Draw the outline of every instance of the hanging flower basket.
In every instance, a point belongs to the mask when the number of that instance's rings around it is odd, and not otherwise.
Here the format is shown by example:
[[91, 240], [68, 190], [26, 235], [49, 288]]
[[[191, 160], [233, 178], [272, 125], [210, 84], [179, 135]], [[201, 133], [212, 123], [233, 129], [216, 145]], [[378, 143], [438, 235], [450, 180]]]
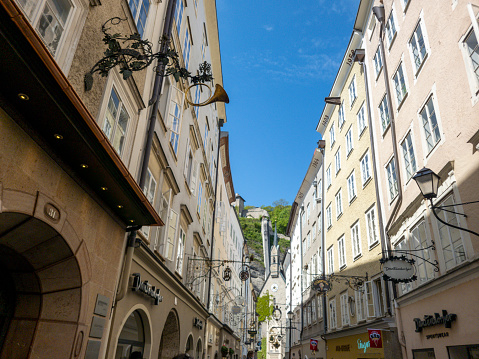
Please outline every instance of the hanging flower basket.
[[232, 355], [234, 354], [234, 350], [231, 348], [229, 348], [229, 354]]
[[226, 346], [222, 346], [221, 349], [221, 353], [222, 357], [227, 357], [229, 351], [227, 347]]

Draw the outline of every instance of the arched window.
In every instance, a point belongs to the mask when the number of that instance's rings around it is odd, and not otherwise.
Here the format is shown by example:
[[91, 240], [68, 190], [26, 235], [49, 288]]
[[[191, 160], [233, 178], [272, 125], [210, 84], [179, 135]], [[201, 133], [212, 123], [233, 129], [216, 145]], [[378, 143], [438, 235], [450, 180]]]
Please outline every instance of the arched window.
[[130, 315], [124, 325], [119, 337], [117, 346], [117, 350], [115, 358], [122, 359], [132, 359], [141, 358], [144, 351], [145, 340], [144, 337], [144, 328], [142, 319], [138, 311], [133, 311]]

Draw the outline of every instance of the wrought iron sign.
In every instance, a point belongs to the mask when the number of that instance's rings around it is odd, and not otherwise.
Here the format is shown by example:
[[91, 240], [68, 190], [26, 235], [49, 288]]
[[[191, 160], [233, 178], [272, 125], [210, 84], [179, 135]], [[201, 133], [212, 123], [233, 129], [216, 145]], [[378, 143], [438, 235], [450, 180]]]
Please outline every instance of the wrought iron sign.
[[111, 27], [119, 24], [128, 19], [122, 19], [118, 17], [113, 17], [104, 23], [101, 30], [104, 34], [103, 41], [107, 48], [104, 53], [104, 57], [99, 60], [84, 77], [85, 90], [88, 91], [93, 87], [93, 74], [97, 72], [103, 77], [107, 76], [110, 70], [118, 66], [122, 75], [124, 80], [128, 79], [132, 75], [134, 71], [140, 71], [151, 65], [156, 58], [160, 66], [167, 67], [164, 76], [172, 75], [177, 82], [181, 78], [185, 79], [189, 78], [195, 84], [204, 83], [213, 79], [211, 72], [211, 65], [206, 62], [200, 64], [199, 70], [199, 74], [194, 76], [186, 69], [181, 67], [179, 61], [179, 57], [175, 50], [169, 49], [168, 44], [169, 39], [163, 37], [159, 52], [153, 53], [153, 45], [150, 41], [142, 39], [138, 33], [132, 34], [128, 36], [124, 36], [119, 33], [109, 34]]
[[198, 318], [194, 318], [193, 325], [195, 327], [201, 330], [202, 328], [203, 330], [203, 321]]
[[229, 281], [231, 278], [231, 274], [232, 272], [230, 268], [228, 267], [226, 267], [223, 273], [223, 280], [225, 281]]
[[342, 282], [347, 284], [350, 288], [356, 291], [361, 291], [363, 286], [364, 282], [368, 280], [368, 275], [367, 272], [365, 276], [351, 276], [331, 274], [332, 275], [321, 275], [317, 277], [313, 280], [311, 285], [311, 289], [321, 294], [325, 294], [331, 290], [333, 286], [333, 282], [340, 283]]
[[132, 290], [135, 291], [141, 292], [154, 299], [154, 304], [157, 305], [161, 302], [162, 302], [163, 298], [160, 294], [160, 289], [158, 289], [154, 286], [150, 285], [147, 280], [141, 282], [141, 278], [139, 273], [134, 273], [132, 274], [133, 278], [133, 281]]

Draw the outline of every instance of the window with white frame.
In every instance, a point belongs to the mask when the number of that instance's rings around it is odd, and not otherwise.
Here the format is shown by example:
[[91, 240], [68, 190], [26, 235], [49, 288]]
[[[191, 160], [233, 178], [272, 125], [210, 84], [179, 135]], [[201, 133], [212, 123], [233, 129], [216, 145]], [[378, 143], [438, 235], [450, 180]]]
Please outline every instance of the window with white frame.
[[382, 68], [382, 65], [381, 50], [379, 45], [373, 59], [374, 62], [375, 74], [377, 78]]
[[203, 142], [203, 146], [205, 150], [206, 152], [207, 150], [209, 128], [208, 122], [208, 118], [206, 115], [205, 119], [204, 136]]
[[370, 167], [369, 158], [369, 154], [367, 151], [366, 154], [362, 157], [360, 161], [361, 167], [361, 175], [362, 183], [363, 187], [364, 187], [371, 177]]
[[[441, 243], [440, 243], [445, 264], [447, 270], [451, 269], [466, 260], [466, 255], [464, 243], [459, 229], [448, 226], [440, 222], [436, 222], [438, 229]], [[449, 206], [448, 211], [442, 210], [437, 211], [437, 214], [442, 220], [451, 225], [462, 227], [458, 215], [452, 212], [462, 212], [455, 207], [455, 201], [453, 195], [451, 194], [437, 206]]]
[[[143, 189], [143, 191], [147, 198], [149, 202], [153, 205], [154, 205], [155, 196], [156, 192], [157, 182], [150, 170], [148, 167], [145, 183]], [[150, 231], [150, 227], [148, 226], [143, 226], [142, 228], [142, 232], [148, 239]]]
[[379, 106], [379, 110], [381, 121], [382, 127], [382, 131], [385, 132], [388, 127], [390, 123], [390, 117], [388, 104], [387, 97], [385, 94]]
[[349, 93], [350, 107], [352, 107], [357, 97], [356, 88], [356, 83], [355, 74], [350, 84], [348, 89]]
[[186, 235], [182, 228], [180, 226], [180, 231], [177, 248], [176, 270], [177, 273], [178, 271], [178, 274], [182, 275], [183, 266], [184, 248], [186, 239]]
[[329, 187], [330, 187], [332, 183], [331, 172], [331, 165], [329, 165], [326, 171], [326, 188], [329, 189]]
[[467, 69], [468, 77], [471, 89], [474, 95], [477, 95], [479, 91], [479, 45], [478, 41], [479, 37], [479, 25], [478, 21], [479, 17], [479, 6], [473, 5], [469, 2], [467, 6], [472, 25], [472, 29], [466, 34], [462, 43], [464, 52], [465, 59], [467, 64]]
[[180, 35], [182, 22], [184, 9], [183, 0], [178, 0], [176, 1], [175, 14], [175, 20], [178, 36]]
[[370, 248], [376, 244], [377, 244], [379, 240], [377, 224], [376, 223], [376, 219], [375, 208], [373, 207], [368, 211], [365, 213], [367, 227], [368, 243], [369, 248]]
[[331, 202], [326, 209], [327, 228], [329, 229], [332, 225], [332, 217]]
[[398, 107], [400, 106], [407, 93], [406, 81], [405, 80], [403, 68], [403, 64], [402, 61], [399, 65], [397, 70], [393, 77], [394, 84], [395, 86], [396, 98]]
[[184, 93], [180, 90], [174, 86], [170, 85], [170, 99], [169, 104], [168, 125], [170, 129], [170, 143], [175, 154], [176, 155], [178, 151], [180, 128], [183, 111], [183, 107]]
[[336, 150], [335, 159], [335, 170], [336, 176], [341, 168], [341, 161], [340, 148], [339, 146], [337, 152]]
[[307, 248], [309, 249], [311, 246], [311, 232], [308, 232], [307, 235]]
[[201, 181], [199, 181], [199, 182], [198, 192], [197, 203], [197, 212], [200, 216], [201, 214], [202, 199], [203, 185]]
[[429, 249], [424, 249], [428, 247], [428, 237], [426, 225], [424, 219], [415, 225], [412, 229], [410, 233], [410, 242], [411, 250], [420, 257], [415, 258], [416, 262], [417, 274], [419, 282], [422, 283], [432, 279], [434, 277], [433, 270], [433, 266], [426, 261], [431, 261], [431, 257]]
[[129, 0], [129, 6], [132, 13], [133, 19], [137, 27], [138, 32], [141, 37], [143, 37], [144, 31], [146, 26], [146, 22], [149, 10], [150, 4], [149, 0]]
[[349, 307], [348, 299], [349, 297], [347, 292], [345, 292], [340, 295], [340, 299], [341, 315], [342, 327], [347, 326], [350, 324]]
[[390, 201], [391, 202], [395, 199], [398, 193], [397, 172], [396, 174], [396, 170], [395, 161], [394, 156], [389, 162], [386, 167], [386, 171], [388, 180], [389, 195]]
[[306, 236], [304, 239], [303, 237], [302, 244], [302, 255], [305, 256], [307, 248], [306, 240]]
[[346, 262], [345, 243], [345, 237], [343, 236], [338, 239], [338, 249], [339, 265], [340, 269], [344, 268], [346, 266]]
[[[395, 250], [404, 251], [408, 251], [410, 250], [405, 238], [404, 237], [398, 241], [394, 247]], [[412, 290], [412, 285], [411, 281], [406, 283], [401, 283], [399, 284], [400, 294], [404, 294]]]
[[336, 307], [336, 303], [335, 299], [331, 299], [329, 303], [329, 311], [330, 317], [329, 315], [330, 323], [329, 322], [330, 326], [331, 329], [335, 329], [337, 326]]
[[189, 139], [188, 140], [186, 155], [185, 160], [184, 174], [185, 180], [191, 193], [195, 195], [196, 188], [196, 184], [198, 173], [198, 168], [199, 166], [198, 161], [195, 160]]
[[318, 308], [317, 306], [318, 310], [318, 319], [322, 319], [323, 317], [323, 310], [322, 299], [321, 295], [319, 295], [317, 296]]
[[365, 108], [364, 103], [359, 110], [357, 114], [358, 130], [359, 138], [367, 126], [366, 124], [365, 113]]
[[374, 299], [376, 303], [375, 304], [375, 315], [378, 317], [385, 315], [385, 314], [387, 310], [386, 308], [385, 289], [384, 283], [381, 277], [371, 280], [372, 286]]
[[335, 197], [336, 203], [336, 217], [338, 218], [342, 215], [343, 211], [342, 204], [342, 198], [341, 189], [336, 193]]
[[113, 147], [120, 156], [122, 156], [125, 144], [130, 117], [118, 93], [114, 87], [112, 87], [105, 115], [103, 126], [103, 131]]
[[334, 273], [334, 259], [333, 246], [332, 246], [327, 249], [328, 266], [328, 274], [330, 274]]
[[353, 136], [352, 127], [351, 125], [346, 134], [346, 151], [348, 157], [349, 155], [353, 149]]
[[415, 67], [415, 72], [417, 73], [421, 67], [425, 58], [427, 54], [427, 50], [422, 28], [422, 21], [419, 21], [418, 25], [417, 25], [415, 30], [409, 41], [410, 50], [413, 58], [413, 62]]
[[416, 166], [416, 162], [411, 131], [406, 136], [404, 140], [401, 144], [403, 154], [404, 164], [406, 175], [406, 182], [415, 174], [417, 169]]
[[360, 221], [357, 221], [351, 228], [351, 236], [352, 246], [353, 258], [355, 259], [361, 255], [360, 233], [359, 222]]
[[309, 221], [310, 217], [310, 211], [311, 213], [310, 208], [310, 203], [308, 203], [307, 206], [307, 212], [306, 210], [307, 216], [307, 221]]
[[441, 137], [440, 131], [436, 115], [436, 112], [434, 107], [433, 96], [431, 96], [428, 100], [425, 105], [421, 110], [420, 115], [422, 122], [423, 131], [427, 148], [427, 153], [430, 153], [435, 146], [440, 141]]
[[366, 320], [366, 309], [367, 311], [366, 304], [366, 298], [364, 286], [357, 291], [355, 291], [356, 316], [357, 323], [358, 322]]
[[345, 122], [344, 106], [344, 102], [343, 100], [338, 110], [338, 126], [340, 130], [343, 126]]
[[170, 209], [170, 214], [168, 222], [167, 242], [166, 240], [166, 242], [164, 255], [169, 261], [173, 260], [173, 252], [176, 235], [177, 226], [178, 222], [178, 215], [174, 210]]
[[[200, 91], [200, 86], [195, 86], [195, 90], [194, 103], [200, 103], [201, 92]], [[200, 106], [194, 106], [194, 110], [197, 120], [199, 117], [199, 112]]]
[[74, 6], [70, 0], [16, 0], [39, 35], [54, 57], [57, 53], [61, 42], [66, 32], [66, 26], [74, 10]]
[[392, 10], [390, 15], [391, 16], [389, 16], [385, 26], [387, 43], [387, 44], [389, 48], [392, 44], [395, 38], [396, 32], [396, 28], [394, 16], [393, 12]]
[[335, 135], [334, 124], [333, 122], [329, 131], [330, 137], [330, 147], [332, 148], [335, 142]]
[[316, 222], [314, 222], [312, 226], [312, 231], [311, 229], [312, 235], [312, 241], [313, 243], [316, 239], [316, 228], [317, 230]]
[[316, 299], [314, 296], [311, 302], [312, 314], [312, 322], [316, 322], [317, 321], [316, 304]]
[[354, 169], [353, 171], [347, 179], [348, 193], [348, 198], [350, 204], [356, 197], [355, 178]]
[[317, 228], [318, 238], [321, 234], [322, 228], [322, 224], [321, 211], [318, 216], [318, 220], [316, 224], [317, 224]]
[[204, 62], [206, 57], [207, 39], [206, 31], [204, 28], [203, 35], [201, 48], [201, 52], [202, 62]]
[[191, 43], [189, 28], [190, 27], [186, 26], [186, 30], [185, 35], [183, 47], [183, 58], [185, 66], [185, 67], [188, 71], [189, 66]]

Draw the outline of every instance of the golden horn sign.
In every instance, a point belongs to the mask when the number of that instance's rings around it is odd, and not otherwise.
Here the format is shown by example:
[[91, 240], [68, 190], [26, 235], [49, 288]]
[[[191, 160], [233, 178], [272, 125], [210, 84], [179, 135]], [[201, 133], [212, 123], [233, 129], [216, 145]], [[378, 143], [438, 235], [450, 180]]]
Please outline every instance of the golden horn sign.
[[[187, 103], [193, 106], [199, 106], [197, 107], [204, 106], [216, 102], [222, 102], [229, 103], [229, 98], [226, 92], [222, 86], [218, 84], [216, 84], [214, 93], [210, 98], [205, 101], [201, 103], [194, 103], [190, 101], [186, 96], [186, 99]], [[194, 86], [206, 86], [211, 92], [211, 88], [208, 85], [201, 83], [197, 84], [194, 84], [188, 87], [186, 91], [187, 92]]]

